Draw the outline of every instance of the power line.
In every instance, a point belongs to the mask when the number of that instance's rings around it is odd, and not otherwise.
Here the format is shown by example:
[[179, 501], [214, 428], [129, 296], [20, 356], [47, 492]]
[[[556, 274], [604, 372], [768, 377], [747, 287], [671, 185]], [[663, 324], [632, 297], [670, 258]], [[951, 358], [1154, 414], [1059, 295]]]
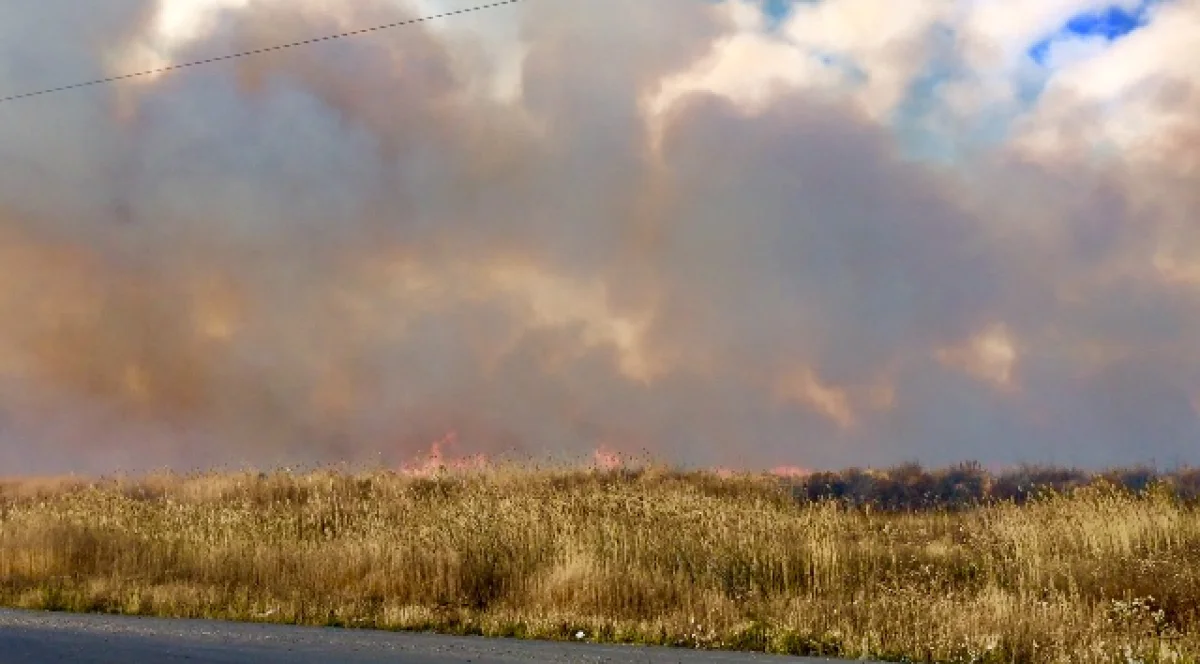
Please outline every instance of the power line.
[[487, 4], [404, 20], [382, 25], [279, 45], [183, 63], [132, 73], [114, 76], [32, 92], [0, 97], [0, 103], [4, 103], [86, 87], [110, 83], [128, 79], [158, 74], [250, 56], [257, 55], [303, 46], [397, 28], [423, 22], [481, 11], [518, 3], [523, 0], [497, 0]]

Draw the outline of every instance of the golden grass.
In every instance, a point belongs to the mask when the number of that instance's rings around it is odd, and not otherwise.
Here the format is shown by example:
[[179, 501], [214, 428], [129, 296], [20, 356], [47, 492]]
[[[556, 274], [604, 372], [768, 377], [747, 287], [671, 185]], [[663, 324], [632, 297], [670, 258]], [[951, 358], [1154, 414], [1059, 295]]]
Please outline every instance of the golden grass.
[[1136, 495], [1100, 484], [1022, 504], [1002, 503], [961, 510], [881, 512], [828, 502], [800, 503], [776, 479], [656, 470], [495, 471], [420, 479], [390, 473], [222, 474], [96, 481], [0, 482], [0, 603], [18, 607], [536, 637], [646, 643], [933, 662], [1200, 662], [1200, 513], [1161, 490]]

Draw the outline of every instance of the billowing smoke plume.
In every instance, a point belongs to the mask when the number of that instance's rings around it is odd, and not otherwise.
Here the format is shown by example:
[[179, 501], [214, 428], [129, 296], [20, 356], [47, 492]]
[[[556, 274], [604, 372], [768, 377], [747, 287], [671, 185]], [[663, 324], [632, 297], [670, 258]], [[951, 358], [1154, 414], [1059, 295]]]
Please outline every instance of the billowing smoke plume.
[[[1140, 31], [1113, 45], [1060, 39], [1039, 71], [1024, 48], [1083, 4], [1064, 0], [987, 14], [1010, 0], [989, 0], [967, 15], [955, 4], [828, 0], [800, 5], [782, 25], [770, 26], [750, 3], [685, 0], [526, 1], [520, 4], [314, 46], [0, 105], [0, 466], [7, 472], [409, 459], [452, 431], [462, 453], [587, 454], [598, 446], [682, 463], [736, 466], [1038, 461], [1087, 464], [1200, 462], [1200, 57], [1200, 5], [1164, 2]], [[0, 96], [471, 6], [469, 2], [266, 0], [111, 0], [95, 6], [49, 0], [0, 7]]]

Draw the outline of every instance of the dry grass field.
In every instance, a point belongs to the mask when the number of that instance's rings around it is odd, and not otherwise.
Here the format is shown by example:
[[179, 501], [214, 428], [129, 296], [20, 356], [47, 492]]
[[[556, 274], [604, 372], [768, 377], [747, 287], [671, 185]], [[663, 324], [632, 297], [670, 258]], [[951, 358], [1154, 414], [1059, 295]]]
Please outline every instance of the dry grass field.
[[0, 603], [17, 607], [641, 643], [931, 662], [1200, 662], [1200, 513], [1175, 485], [1146, 482], [1135, 490], [1098, 480], [1040, 494], [1016, 482], [1017, 494], [999, 498], [1003, 483], [969, 467], [953, 482], [910, 467], [887, 474], [826, 475], [800, 480], [653, 469], [541, 470], [502, 468], [417, 478], [390, 472], [245, 473], [96, 480], [16, 480], [0, 483]]

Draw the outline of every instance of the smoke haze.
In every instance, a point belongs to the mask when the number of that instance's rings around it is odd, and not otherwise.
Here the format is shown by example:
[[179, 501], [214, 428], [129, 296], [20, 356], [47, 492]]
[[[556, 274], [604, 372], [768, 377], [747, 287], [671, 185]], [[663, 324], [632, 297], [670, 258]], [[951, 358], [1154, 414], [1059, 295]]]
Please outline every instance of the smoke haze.
[[[1087, 3], [1074, 0], [1017, 4], [998, 21], [996, 0], [963, 11], [958, 4], [824, 0], [800, 5], [777, 26], [741, 0], [530, 0], [510, 6], [277, 53], [0, 105], [0, 467], [7, 473], [411, 459], [452, 431], [460, 454], [588, 455], [599, 447], [687, 464], [741, 467], [880, 465], [906, 460], [1107, 464], [1200, 462], [1200, 64], [1200, 3], [1163, 1], [1140, 30], [1112, 44], [1063, 36], [1048, 64], [1035, 64], [1024, 51]], [[468, 7], [468, 1], [112, 0], [96, 6], [47, 0], [0, 7], [0, 96]]]

